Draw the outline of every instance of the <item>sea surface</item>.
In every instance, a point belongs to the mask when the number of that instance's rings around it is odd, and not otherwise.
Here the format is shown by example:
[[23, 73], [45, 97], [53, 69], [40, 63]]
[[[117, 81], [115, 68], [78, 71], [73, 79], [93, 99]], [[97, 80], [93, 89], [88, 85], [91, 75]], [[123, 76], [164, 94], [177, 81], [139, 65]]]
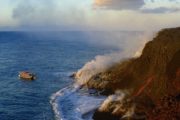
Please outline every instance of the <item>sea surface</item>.
[[[70, 116], [71, 112], [65, 112], [71, 110], [72, 103], [68, 101], [72, 98], [64, 99], [59, 94], [58, 100], [58, 104], [63, 107], [57, 109], [53, 109], [52, 97], [56, 95], [62, 91], [63, 87], [68, 93], [67, 89], [74, 89], [73, 87], [67, 88], [67, 86], [71, 86], [74, 80], [68, 76], [79, 69], [87, 62], [93, 59], [97, 55], [102, 55], [106, 53], [110, 53], [116, 50], [113, 48], [106, 45], [102, 45], [94, 42], [90, 42], [93, 38], [89, 37], [85, 32], [20, 32], [6, 32], [0, 32], [0, 120], [53, 120], [58, 116], [56, 110], [60, 110], [66, 120], [73, 120], [74, 115]], [[18, 71], [29, 71], [35, 73], [37, 76], [37, 80], [31, 81], [22, 80], [18, 78]], [[73, 97], [71, 101], [76, 99], [74, 98], [79, 98], [80, 94], [69, 94]], [[84, 97], [78, 101], [85, 101], [91, 98], [87, 96], [82, 96]], [[77, 103], [77, 104], [81, 105], [81, 102]], [[98, 37], [97, 40], [92, 40], [93, 41], [98, 41]], [[87, 102], [82, 105], [88, 104]], [[101, 98], [97, 98], [100, 100], [101, 101]]]

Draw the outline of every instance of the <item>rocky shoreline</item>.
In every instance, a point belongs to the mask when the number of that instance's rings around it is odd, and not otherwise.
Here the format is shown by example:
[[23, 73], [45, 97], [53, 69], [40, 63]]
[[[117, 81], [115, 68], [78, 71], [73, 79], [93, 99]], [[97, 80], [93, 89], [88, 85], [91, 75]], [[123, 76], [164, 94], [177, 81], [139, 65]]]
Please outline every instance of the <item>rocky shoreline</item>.
[[87, 87], [99, 90], [100, 91], [104, 91], [104, 95], [108, 96], [107, 100], [105, 100], [101, 107], [96, 111], [93, 117], [94, 120], [98, 120], [102, 119], [107, 120], [131, 119], [136, 120], [157, 120], [161, 119], [163, 120], [167, 120], [171, 119], [176, 120], [180, 119], [180, 98], [179, 100], [180, 92], [180, 28], [170, 28], [161, 30], [153, 40], [147, 43], [143, 50], [141, 57], [128, 59], [115, 65], [114, 65], [104, 72], [97, 74], [90, 78], [86, 84]]

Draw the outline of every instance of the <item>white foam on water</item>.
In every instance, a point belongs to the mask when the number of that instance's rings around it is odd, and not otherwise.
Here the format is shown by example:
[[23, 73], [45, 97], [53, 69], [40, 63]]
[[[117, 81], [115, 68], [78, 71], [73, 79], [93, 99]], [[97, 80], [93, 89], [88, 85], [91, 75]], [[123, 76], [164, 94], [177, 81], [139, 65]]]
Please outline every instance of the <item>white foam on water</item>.
[[91, 120], [94, 112], [101, 104], [105, 99], [107, 97], [101, 96], [93, 96], [86, 93], [87, 94], [82, 94], [84, 93], [79, 91], [81, 91], [81, 86], [75, 85], [71, 85], [73, 86], [69, 86], [63, 89], [62, 89], [51, 96], [50, 101], [51, 104], [55, 113], [55, 118], [58, 120]]
[[71, 72], [56, 72], [52, 75], [58, 76], [56, 77], [63, 76], [68, 77], [72, 75], [73, 75], [74, 72], [73, 71]]

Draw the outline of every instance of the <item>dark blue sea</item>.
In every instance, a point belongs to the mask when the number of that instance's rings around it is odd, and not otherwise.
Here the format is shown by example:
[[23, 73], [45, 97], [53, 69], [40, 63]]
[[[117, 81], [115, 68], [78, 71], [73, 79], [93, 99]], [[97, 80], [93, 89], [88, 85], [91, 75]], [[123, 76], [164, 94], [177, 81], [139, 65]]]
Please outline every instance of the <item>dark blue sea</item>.
[[[114, 48], [106, 45], [102, 45], [97, 42], [91, 42], [91, 40], [95, 38], [91, 37], [84, 32], [22, 32], [0, 32], [0, 120], [54, 120], [55, 118], [54, 112], [50, 103], [50, 98], [52, 94], [67, 86], [73, 82], [69, 75], [81, 68], [84, 64], [92, 59], [97, 55], [102, 55], [106, 53], [109, 53], [115, 50]], [[18, 71], [29, 71], [35, 73], [37, 76], [37, 80], [31, 81], [20, 80], [18, 77]], [[92, 40], [92, 41], [98, 41], [98, 36], [97, 40]]]

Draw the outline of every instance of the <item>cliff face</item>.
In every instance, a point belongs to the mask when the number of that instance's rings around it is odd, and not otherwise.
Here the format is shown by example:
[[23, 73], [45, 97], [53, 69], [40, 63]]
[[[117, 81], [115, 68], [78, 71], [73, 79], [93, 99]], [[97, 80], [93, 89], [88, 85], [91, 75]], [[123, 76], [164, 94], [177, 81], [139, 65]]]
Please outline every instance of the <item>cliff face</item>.
[[[126, 100], [128, 100], [130, 104], [136, 104], [136, 108], [134, 110], [136, 114], [140, 114], [144, 116], [143, 118], [148, 119], [160, 119], [158, 118], [168, 119], [167, 112], [169, 112], [169, 118], [180, 119], [180, 116], [177, 115], [180, 114], [180, 103], [178, 97], [180, 93], [180, 28], [173, 28], [171, 29], [165, 29], [159, 32], [155, 38], [151, 41], [147, 43], [145, 47], [141, 56], [137, 58], [134, 58], [127, 60], [115, 65], [106, 71], [107, 72], [100, 73], [92, 77], [87, 84], [88, 87], [95, 88], [101, 90], [112, 91], [108, 93], [113, 93], [118, 90], [127, 90], [129, 94]], [[122, 117], [122, 113], [123, 113], [121, 109], [118, 110], [117, 106], [124, 103], [116, 101], [107, 106], [110, 108], [103, 111], [103, 109], [101, 112], [97, 111], [94, 118], [96, 119], [101, 116], [101, 114], [108, 112], [117, 116]], [[159, 114], [155, 115], [153, 110], [158, 110]], [[163, 108], [165, 104], [166, 108]], [[176, 105], [174, 107], [170, 105]], [[112, 112], [116, 109], [116, 112]], [[172, 109], [172, 107], [177, 109]]]

